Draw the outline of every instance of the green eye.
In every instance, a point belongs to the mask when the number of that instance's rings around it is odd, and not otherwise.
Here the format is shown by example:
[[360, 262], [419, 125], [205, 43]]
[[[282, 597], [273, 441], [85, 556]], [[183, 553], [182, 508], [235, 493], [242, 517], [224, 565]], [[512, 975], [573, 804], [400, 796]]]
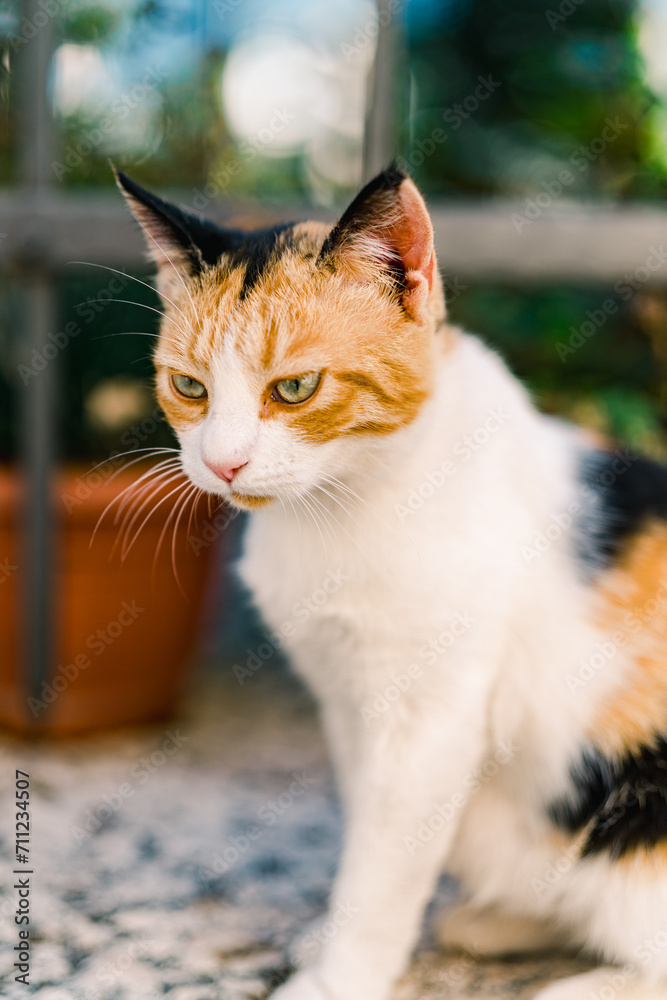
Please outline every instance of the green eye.
[[319, 384], [321, 377], [321, 373], [317, 372], [310, 372], [296, 377], [279, 381], [274, 387], [272, 395], [274, 399], [291, 404], [300, 403], [308, 399], [313, 395]]
[[182, 374], [172, 374], [172, 383], [179, 394], [188, 398], [195, 399], [199, 399], [203, 398], [208, 394], [203, 384], [194, 379]]

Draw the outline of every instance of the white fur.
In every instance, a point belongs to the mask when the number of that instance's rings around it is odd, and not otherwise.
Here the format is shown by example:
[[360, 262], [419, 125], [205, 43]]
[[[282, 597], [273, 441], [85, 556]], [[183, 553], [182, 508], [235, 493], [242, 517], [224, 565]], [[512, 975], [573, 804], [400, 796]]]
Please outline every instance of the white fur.
[[[621, 650], [586, 684], [572, 691], [566, 680], [602, 637], [592, 628], [594, 595], [580, 578], [572, 552], [577, 526], [591, 516], [574, 480], [578, 432], [538, 414], [522, 388], [493, 353], [472, 337], [457, 333], [455, 347], [441, 359], [437, 392], [410, 426], [381, 440], [342, 439], [320, 447], [296, 441], [278, 421], [259, 421], [253, 392], [230, 353], [217, 365], [210, 418], [182, 438], [185, 468], [197, 484], [223, 494], [226, 488], [203, 466], [203, 459], [247, 461], [233, 486], [240, 491], [277, 496], [282, 501], [251, 515], [241, 573], [270, 626], [284, 635], [296, 669], [317, 695], [349, 818], [343, 856], [330, 905], [338, 927], [313, 964], [277, 991], [281, 1000], [385, 1000], [408, 960], [426, 903], [444, 866], [461, 878], [475, 906], [554, 924], [561, 938], [592, 950], [609, 962], [637, 966], [637, 974], [617, 996], [645, 1000], [667, 995], [667, 949], [646, 956], [646, 944], [667, 930], [667, 877], [642, 881], [641, 873], [599, 857], [583, 863], [566, 856], [545, 814], [545, 804], [566, 790], [569, 765], [603, 694], [620, 685], [628, 667]], [[588, 1000], [615, 970], [602, 970], [591, 978], [554, 985], [539, 995], [545, 1000]], [[536, 539], [548, 526], [554, 539], [540, 555], [531, 556]], [[554, 517], [564, 526], [573, 504], [581, 511], [559, 534]], [[456, 469], [440, 481], [437, 473], [449, 459]], [[354, 494], [325, 482], [324, 476], [336, 476]], [[297, 612], [305, 598], [315, 610], [308, 617]], [[302, 495], [322, 523], [305, 510]]]

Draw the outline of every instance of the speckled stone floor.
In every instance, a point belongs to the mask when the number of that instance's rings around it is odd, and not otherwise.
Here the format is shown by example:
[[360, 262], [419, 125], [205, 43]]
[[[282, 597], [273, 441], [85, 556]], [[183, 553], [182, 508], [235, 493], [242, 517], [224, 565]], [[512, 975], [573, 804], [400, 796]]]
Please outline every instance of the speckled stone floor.
[[[294, 681], [267, 671], [239, 686], [235, 679], [207, 678], [198, 685], [178, 718], [168, 724], [55, 744], [29, 744], [0, 735], [2, 811], [0, 818], [0, 854], [3, 864], [0, 904], [0, 994], [10, 1000], [32, 995], [44, 1000], [145, 1000], [166, 995], [172, 1000], [250, 1000], [264, 997], [285, 972], [286, 947], [300, 927], [323, 911], [339, 847], [340, 822], [336, 795], [311, 702]], [[479, 964], [469, 956], [446, 956], [432, 949], [427, 922], [423, 943], [398, 990], [398, 1000], [531, 997], [543, 983], [584, 967], [573, 960], [549, 956], [537, 961]], [[33, 798], [31, 860], [34, 867], [32, 905], [33, 952], [30, 989], [13, 981], [16, 894], [10, 873], [14, 863], [12, 791], [16, 767], [30, 773]], [[444, 882], [439, 892], [440, 904], [453, 890]]]

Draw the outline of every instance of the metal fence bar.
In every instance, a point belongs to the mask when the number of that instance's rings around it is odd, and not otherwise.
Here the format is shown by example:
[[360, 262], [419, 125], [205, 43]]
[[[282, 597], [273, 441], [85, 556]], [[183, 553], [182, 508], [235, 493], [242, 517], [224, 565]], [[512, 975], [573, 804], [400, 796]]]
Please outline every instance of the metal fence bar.
[[[525, 222], [525, 203], [499, 200], [448, 203], [430, 202], [439, 262], [445, 273], [481, 280], [496, 279], [541, 282], [569, 281], [582, 284], [613, 282], [648, 266], [647, 282], [667, 283], [667, 211], [658, 207], [625, 205], [614, 207], [572, 203]], [[48, 245], [54, 269], [74, 260], [82, 260], [122, 267], [146, 267], [145, 243], [117, 194], [88, 199], [50, 197], [36, 206], [32, 201], [4, 198], [0, 193], [0, 217], [8, 238], [0, 241], [0, 267], [8, 265], [32, 233], [41, 233], [43, 242]], [[277, 208], [244, 207], [245, 216], [254, 215], [257, 226], [323, 216], [302, 204]], [[223, 223], [239, 210], [239, 203], [213, 203], [204, 214]], [[173, 192], [175, 201], [188, 204], [188, 191]]]
[[363, 182], [365, 183], [387, 166], [397, 153], [398, 59], [400, 28], [400, 7], [388, 0], [378, 0], [378, 32], [377, 45], [369, 83], [363, 146]]
[[[27, 688], [32, 697], [38, 697], [52, 667], [54, 647], [54, 619], [53, 552], [54, 530], [51, 489], [55, 458], [55, 427], [57, 372], [52, 362], [23, 388], [19, 440], [25, 479], [26, 496], [22, 519], [23, 635]], [[48, 91], [52, 44], [51, 17], [43, 23], [43, 9], [37, 0], [23, 0], [23, 14], [27, 21], [39, 26], [33, 38], [22, 49], [20, 70], [23, 96], [19, 138], [23, 187], [32, 202], [36, 216], [40, 215], [40, 204], [46, 200], [50, 183], [53, 129]], [[23, 292], [26, 341], [41, 353], [56, 312], [57, 305], [53, 274], [48, 265], [49, 257], [43, 234], [38, 230], [16, 242]]]

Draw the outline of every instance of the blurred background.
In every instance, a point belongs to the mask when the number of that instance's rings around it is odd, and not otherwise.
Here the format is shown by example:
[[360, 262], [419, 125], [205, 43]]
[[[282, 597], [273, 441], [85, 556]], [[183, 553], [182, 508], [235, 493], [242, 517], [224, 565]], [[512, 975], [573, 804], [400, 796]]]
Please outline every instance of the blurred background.
[[[248, 226], [311, 216], [333, 219], [360, 184], [396, 156], [429, 197], [451, 318], [478, 333], [503, 353], [546, 411], [566, 415], [635, 449], [664, 458], [667, 393], [667, 248], [667, 211], [667, 1], [659, 0], [476, 0], [279, 0], [16, 0], [2, 0], [0, 11], [0, 541], [0, 624], [8, 637], [0, 677], [5, 722], [30, 721], [56, 720], [64, 729], [113, 721], [111, 690], [84, 693], [92, 673], [78, 656], [97, 664], [92, 634], [121, 631], [103, 642], [105, 678], [145, 673], [155, 630], [174, 620], [163, 641], [173, 648], [175, 678], [202, 633], [205, 649], [243, 663], [262, 638], [222, 570], [238, 542], [240, 519], [204, 508], [188, 541], [171, 499], [133, 549], [121, 577], [113, 547], [115, 513], [121, 505], [121, 453], [175, 444], [152, 397], [150, 349], [159, 318], [140, 236], [114, 187], [109, 160], [190, 211]], [[152, 554], [160, 537], [180, 568], [189, 602], [174, 585], [170, 559], [150, 575]], [[109, 502], [109, 540], [88, 548], [92, 528]], [[137, 592], [148, 609], [124, 626]], [[166, 711], [178, 684], [174, 682], [153, 712]], [[64, 710], [78, 690], [83, 703]]]

